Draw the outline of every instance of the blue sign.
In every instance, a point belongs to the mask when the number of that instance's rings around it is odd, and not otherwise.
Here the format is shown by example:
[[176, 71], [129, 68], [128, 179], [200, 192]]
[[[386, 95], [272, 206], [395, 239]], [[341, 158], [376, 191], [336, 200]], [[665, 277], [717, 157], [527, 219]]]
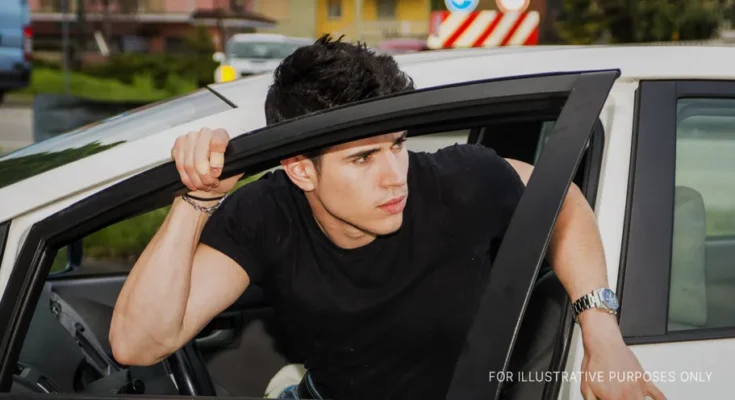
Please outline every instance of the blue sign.
[[445, 4], [448, 10], [452, 12], [471, 12], [475, 10], [478, 6], [479, 0], [445, 0]]

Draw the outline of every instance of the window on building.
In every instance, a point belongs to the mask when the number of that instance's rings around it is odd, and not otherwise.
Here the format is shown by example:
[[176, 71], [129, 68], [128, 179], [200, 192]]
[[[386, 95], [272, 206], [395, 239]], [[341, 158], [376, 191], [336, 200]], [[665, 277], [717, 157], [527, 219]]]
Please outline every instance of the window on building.
[[340, 0], [328, 0], [328, 6], [327, 10], [329, 19], [340, 19], [342, 16], [342, 1]]
[[673, 236], [669, 307], [669, 330], [679, 330], [725, 327], [735, 327], [735, 235], [735, 139], [735, 99], [697, 99], [679, 99], [677, 120], [675, 197], [673, 215]]
[[377, 14], [378, 18], [385, 19], [396, 18], [396, 0], [377, 0]]

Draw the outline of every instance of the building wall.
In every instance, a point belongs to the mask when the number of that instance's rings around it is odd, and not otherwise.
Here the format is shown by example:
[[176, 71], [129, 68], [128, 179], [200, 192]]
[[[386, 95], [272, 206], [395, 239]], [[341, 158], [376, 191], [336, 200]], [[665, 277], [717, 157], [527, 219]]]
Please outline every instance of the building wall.
[[[382, 19], [378, 17], [378, 0], [346, 0], [341, 0], [342, 14], [340, 18], [329, 19], [329, 0], [317, 0], [317, 14], [316, 23], [317, 35], [328, 33], [335, 35], [345, 35], [347, 40], [360, 40], [375, 44], [390, 37], [420, 37], [428, 34], [428, 24], [430, 13], [430, 0], [396, 0], [395, 17]], [[358, 1], [362, 2], [359, 22], [356, 16]]]
[[255, 0], [253, 4], [253, 11], [264, 15], [277, 21], [277, 25], [273, 28], [267, 29], [259, 29], [259, 32], [278, 33], [290, 36], [305, 37], [315, 37], [316, 25], [317, 0]]

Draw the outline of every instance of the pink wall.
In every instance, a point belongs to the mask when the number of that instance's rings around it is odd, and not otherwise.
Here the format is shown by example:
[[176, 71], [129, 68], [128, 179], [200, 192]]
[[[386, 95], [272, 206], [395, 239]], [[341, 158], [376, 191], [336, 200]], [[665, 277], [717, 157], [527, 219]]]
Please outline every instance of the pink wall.
[[[166, 12], [179, 13], [188, 13], [192, 11], [192, 7], [207, 9], [219, 7], [224, 8], [228, 8], [230, 3], [229, 0], [163, 0], [164, 9]], [[39, 10], [41, 6], [41, 0], [28, 0], [29, 6], [32, 11]], [[70, 7], [74, 0], [69, 0]], [[247, 5], [250, 2], [246, 2]]]

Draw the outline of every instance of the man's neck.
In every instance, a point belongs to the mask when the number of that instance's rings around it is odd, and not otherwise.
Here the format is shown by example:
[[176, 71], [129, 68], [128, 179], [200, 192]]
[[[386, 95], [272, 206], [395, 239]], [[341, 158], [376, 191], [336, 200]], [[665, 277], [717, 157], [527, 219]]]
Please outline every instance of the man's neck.
[[336, 217], [327, 211], [321, 202], [311, 194], [307, 194], [307, 200], [311, 206], [312, 214], [318, 226], [333, 243], [337, 246], [344, 249], [355, 249], [367, 245], [376, 239], [375, 235], [366, 232]]

